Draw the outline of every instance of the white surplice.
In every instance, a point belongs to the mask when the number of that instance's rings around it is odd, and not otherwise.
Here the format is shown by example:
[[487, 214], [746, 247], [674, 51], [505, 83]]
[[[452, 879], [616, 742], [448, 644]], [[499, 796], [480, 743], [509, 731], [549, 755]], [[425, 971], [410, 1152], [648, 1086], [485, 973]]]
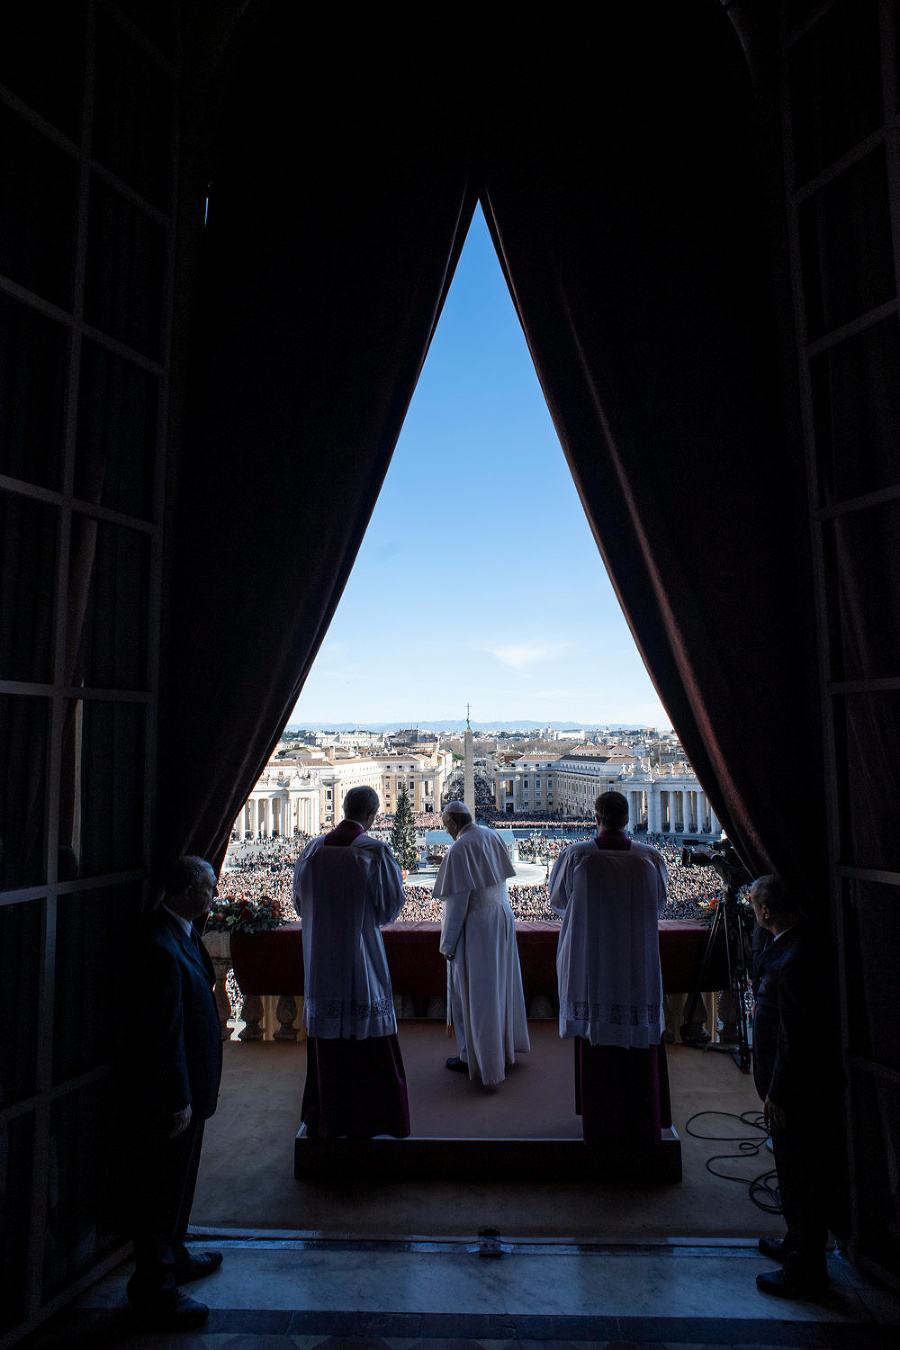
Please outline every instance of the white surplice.
[[393, 1034], [397, 1029], [389, 971], [380, 926], [395, 920], [405, 901], [400, 870], [387, 845], [363, 833], [345, 847], [324, 845], [324, 836], [311, 841], [296, 863], [293, 884], [294, 905], [301, 919], [305, 980], [303, 1021], [309, 1035], [326, 1039], [354, 1037], [359, 1040]]
[[530, 1045], [513, 915], [509, 903], [505, 879], [516, 874], [507, 852], [496, 832], [473, 823], [465, 826], [443, 859], [432, 891], [443, 903], [440, 951], [451, 958], [453, 1018], [461, 1060], [468, 1063], [470, 1078], [478, 1077], [486, 1085], [504, 1081], [506, 1066], [515, 1062], [516, 1051], [529, 1051]]
[[550, 878], [550, 905], [562, 918], [557, 958], [560, 1003], [559, 1026], [561, 1038], [583, 1037], [591, 1044], [645, 1049], [658, 1044], [665, 1027], [657, 918], [665, 909], [667, 869], [658, 850], [632, 841], [630, 849], [600, 849], [593, 839], [569, 846], [557, 860]]

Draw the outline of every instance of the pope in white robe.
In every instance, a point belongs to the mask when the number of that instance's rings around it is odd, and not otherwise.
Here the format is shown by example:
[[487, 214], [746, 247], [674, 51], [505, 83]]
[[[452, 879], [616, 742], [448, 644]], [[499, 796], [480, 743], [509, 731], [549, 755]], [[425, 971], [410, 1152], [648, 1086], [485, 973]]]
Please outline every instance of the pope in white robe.
[[441, 863], [432, 893], [443, 905], [440, 950], [450, 963], [453, 1020], [458, 1044], [458, 1056], [447, 1061], [448, 1069], [468, 1069], [470, 1079], [479, 1078], [485, 1086], [504, 1081], [507, 1066], [515, 1062], [516, 1052], [528, 1051], [530, 1047], [514, 920], [508, 897], [506, 880], [516, 874], [506, 849], [494, 830], [475, 825], [467, 808], [461, 802], [451, 802], [442, 817], [454, 842]]
[[575, 1041], [576, 1109], [581, 1116], [586, 1143], [658, 1145], [661, 1127], [671, 1124], [665, 1054], [661, 1039], [664, 1028], [663, 986], [659, 952], [658, 919], [666, 905], [667, 869], [659, 851], [631, 840], [623, 831], [628, 819], [628, 801], [622, 794], [611, 792], [596, 798], [598, 836], [569, 846], [558, 858], [550, 878], [550, 906], [563, 918], [557, 952], [560, 1037]]

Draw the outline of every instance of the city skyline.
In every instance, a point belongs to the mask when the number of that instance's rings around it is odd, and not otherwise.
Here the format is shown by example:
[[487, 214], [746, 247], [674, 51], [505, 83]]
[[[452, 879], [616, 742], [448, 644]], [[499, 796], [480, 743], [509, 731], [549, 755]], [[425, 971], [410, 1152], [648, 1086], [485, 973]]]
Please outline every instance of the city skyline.
[[583, 725], [671, 725], [641, 661], [585, 518], [480, 210], [475, 217], [382, 491], [345, 591], [288, 725], [313, 726], [342, 721], [404, 721], [412, 709], [421, 721], [464, 717], [467, 702], [478, 721], [561, 720]]
[[[423, 720], [405, 719], [390, 721], [336, 721], [313, 725], [305, 725], [292, 719], [287, 725], [285, 731], [298, 730], [322, 732], [389, 732], [405, 730], [438, 731], [450, 734], [462, 733], [466, 725], [466, 719], [448, 717]], [[528, 734], [544, 728], [558, 733], [568, 730], [597, 731], [606, 729], [613, 731], [644, 730], [653, 724], [626, 722], [580, 722], [552, 718], [541, 721], [531, 718], [517, 720], [471, 721], [472, 730], [477, 733], [521, 731]], [[673, 729], [669, 725], [652, 728], [662, 734], [670, 733]]]

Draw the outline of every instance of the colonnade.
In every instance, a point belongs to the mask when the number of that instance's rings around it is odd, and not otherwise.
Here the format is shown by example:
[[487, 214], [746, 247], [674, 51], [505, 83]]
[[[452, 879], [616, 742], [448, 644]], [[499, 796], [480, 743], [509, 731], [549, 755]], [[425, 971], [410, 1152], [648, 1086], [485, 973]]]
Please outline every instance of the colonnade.
[[629, 819], [632, 830], [637, 824], [645, 823], [650, 833], [678, 833], [719, 834], [721, 825], [711, 807], [706, 794], [701, 788], [663, 786], [656, 781], [649, 789], [624, 788], [629, 801]]
[[290, 837], [296, 832], [316, 835], [319, 829], [319, 796], [317, 792], [293, 797], [287, 793], [255, 797], [251, 796], [242, 809], [233, 827], [240, 839], [248, 834], [253, 837]]

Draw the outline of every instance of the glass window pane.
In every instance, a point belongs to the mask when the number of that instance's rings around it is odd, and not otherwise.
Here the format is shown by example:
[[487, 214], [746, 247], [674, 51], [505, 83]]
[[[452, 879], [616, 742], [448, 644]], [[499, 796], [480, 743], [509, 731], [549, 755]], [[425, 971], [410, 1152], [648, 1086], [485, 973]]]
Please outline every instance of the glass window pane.
[[900, 1070], [900, 1000], [896, 997], [897, 973], [900, 968], [900, 887], [881, 883], [852, 880], [846, 882], [845, 926], [850, 1046], [851, 1051]]
[[111, 1083], [107, 1080], [90, 1084], [56, 1101], [52, 1107], [50, 1148], [53, 1183], [48, 1190], [46, 1235], [43, 1276], [43, 1293], [45, 1301], [86, 1272], [99, 1255], [116, 1244], [109, 1236], [112, 1208], [120, 1191], [119, 1149], [124, 1140], [124, 1122], [117, 1128], [116, 1104]]
[[840, 0], [794, 44], [790, 51], [790, 74], [795, 165], [798, 184], [809, 180], [876, 130], [884, 121], [878, 0]]
[[77, 161], [59, 149], [0, 103], [0, 164], [4, 165], [0, 181], [0, 271], [24, 287], [67, 310], [71, 308]]
[[795, 25], [799, 24], [806, 20], [816, 8], [820, 8], [821, 0], [787, 0], [786, 8], [788, 20]]
[[836, 518], [825, 527], [825, 537], [830, 563], [828, 571], [831, 627], [834, 637], [834, 679], [882, 678], [900, 674], [900, 561], [897, 554], [900, 537], [900, 502], [890, 502]]
[[68, 704], [62, 754], [59, 846], [72, 850], [79, 875], [86, 877], [143, 867], [143, 786], [145, 743], [145, 710], [143, 705], [80, 700]]
[[7, 769], [0, 777], [0, 890], [10, 890], [37, 885], [45, 881], [45, 792], [50, 704], [48, 699], [0, 694], [0, 763]]
[[3, 6], [3, 39], [0, 45], [0, 81], [48, 121], [71, 138], [78, 140], [81, 116], [83, 55], [85, 44], [85, 20], [83, 0], [27, 0], [27, 3], [11, 3]]
[[801, 205], [798, 215], [809, 340], [814, 340], [895, 297], [895, 279], [887, 178], [883, 146], [878, 148], [823, 187]]
[[31, 1096], [36, 1090], [36, 1061], [40, 1018], [39, 991], [43, 936], [43, 900], [32, 900], [0, 906], [0, 1023], [6, 1030], [0, 1038], [0, 1106], [7, 1106]]
[[29, 1232], [34, 1141], [34, 1117], [30, 1114], [13, 1120], [6, 1126], [0, 1127], [0, 1192], [3, 1198], [3, 1221], [0, 1225], [0, 1331], [5, 1331], [20, 1321], [25, 1314], [25, 1286], [29, 1244], [22, 1237]]
[[900, 690], [846, 695], [836, 702], [836, 721], [840, 728], [840, 714], [843, 713], [843, 737], [839, 739], [840, 762], [838, 770], [839, 810], [842, 832], [841, 847], [842, 861], [850, 865], [900, 872], [900, 839], [894, 806], [900, 798], [900, 763], [896, 749], [900, 741]]
[[85, 317], [88, 323], [148, 357], [158, 358], [161, 336], [162, 294], [165, 276], [165, 237], [160, 227], [108, 186], [94, 179], [91, 188], [85, 304]]
[[148, 520], [152, 511], [154, 463], [157, 429], [158, 379], [116, 354], [86, 340], [82, 349], [77, 448], [75, 471], [75, 496], [79, 499]]
[[112, 1060], [129, 994], [123, 986], [126, 964], [123, 955], [142, 906], [139, 886], [107, 888], [61, 895], [57, 902], [57, 926], [53, 1080], [57, 1084]]
[[75, 513], [72, 522], [70, 569], [71, 579], [67, 647], [74, 656], [67, 683], [107, 689], [145, 689], [147, 682], [147, 621], [150, 541], [147, 536], [130, 529], [98, 521]]
[[810, 366], [822, 501], [828, 505], [896, 485], [900, 480], [897, 449], [900, 444], [900, 326], [895, 315], [845, 340], [814, 358]]
[[883, 1267], [896, 1269], [900, 1261], [900, 1190], [897, 1185], [898, 1165], [900, 1161], [900, 1087], [855, 1069], [851, 1074], [854, 1132], [856, 1144], [854, 1151], [855, 1175], [858, 1190], [859, 1244], [862, 1252], [871, 1256]]
[[117, 7], [123, 14], [127, 15], [139, 30], [146, 35], [165, 56], [173, 57], [176, 53], [178, 30], [178, 6], [175, 0], [154, 0], [154, 4], [148, 4], [146, 0], [118, 0]]
[[53, 683], [53, 599], [56, 589], [58, 508], [12, 493], [0, 492], [0, 679]]
[[150, 58], [118, 24], [101, 10], [98, 16], [93, 153], [95, 158], [149, 201], [163, 209], [167, 206], [170, 188], [173, 141], [173, 95], [170, 80]]
[[53, 489], [60, 489], [69, 340], [68, 330], [8, 296], [0, 294], [0, 473]]

